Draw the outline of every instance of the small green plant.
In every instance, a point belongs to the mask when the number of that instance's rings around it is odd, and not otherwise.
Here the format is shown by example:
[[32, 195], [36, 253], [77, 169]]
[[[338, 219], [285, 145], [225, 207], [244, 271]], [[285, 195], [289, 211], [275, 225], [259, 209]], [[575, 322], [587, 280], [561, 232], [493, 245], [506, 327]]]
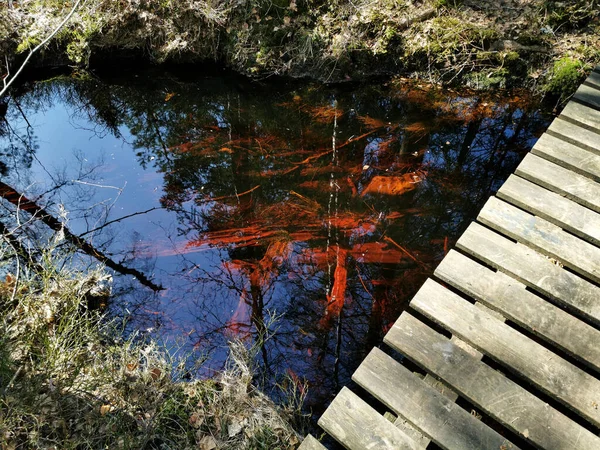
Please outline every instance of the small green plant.
[[600, 4], [597, 0], [580, 0], [560, 1], [550, 0], [544, 2], [543, 6], [547, 24], [554, 29], [558, 29], [563, 27], [569, 29], [584, 26], [593, 19], [599, 16], [600, 12], [599, 10]]
[[458, 8], [462, 5], [463, 1], [464, 0], [436, 0], [434, 5], [438, 8]]

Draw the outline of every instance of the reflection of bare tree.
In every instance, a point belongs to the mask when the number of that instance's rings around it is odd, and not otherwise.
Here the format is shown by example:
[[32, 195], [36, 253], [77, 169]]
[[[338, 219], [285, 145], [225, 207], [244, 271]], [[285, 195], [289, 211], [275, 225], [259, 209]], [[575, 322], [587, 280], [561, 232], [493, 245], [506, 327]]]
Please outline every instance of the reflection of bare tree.
[[[15, 99], [7, 97], [6, 100], [0, 100], [0, 136], [4, 143], [4, 147], [0, 153], [0, 175], [7, 176], [11, 171], [14, 172], [20, 168], [29, 168], [35, 156], [35, 151], [37, 147], [36, 140], [33, 129], [29, 124], [26, 116], [23, 110]], [[8, 114], [8, 108], [10, 99], [15, 106], [18, 113], [25, 121], [28, 125], [24, 131], [15, 129], [11, 124]]]
[[[263, 347], [263, 364], [269, 368], [293, 368], [329, 392], [346, 380], [367, 349], [376, 344], [427, 275], [482, 204], [520, 157], [532, 138], [528, 132], [543, 123], [536, 114], [531, 115], [519, 104], [504, 104], [488, 109], [486, 101], [457, 99], [455, 106], [418, 112], [417, 121], [399, 124], [355, 113], [355, 120], [362, 124], [365, 138], [344, 140], [339, 165], [330, 165], [325, 133], [308, 141], [305, 135], [296, 143], [287, 139], [284, 147], [300, 150], [281, 153], [283, 136], [228, 120], [237, 112], [222, 112], [219, 119], [228, 126], [211, 127], [211, 121], [195, 123], [193, 129], [207, 131], [182, 144], [180, 138], [167, 139], [172, 150], [163, 205], [177, 212], [186, 242], [173, 251], [188, 256], [217, 247], [230, 249], [220, 268], [189, 280], [192, 285], [205, 285], [210, 294], [195, 301], [197, 312], [213, 308], [215, 294], [235, 305], [228, 314], [217, 313], [194, 335], [200, 344], [233, 332], [256, 339], [261, 333], [267, 309], [284, 310], [285, 323]], [[327, 124], [328, 109], [309, 107], [293, 101], [288, 107], [316, 116], [319, 124]], [[339, 188], [341, 209], [334, 213], [326, 208], [332, 184]], [[328, 225], [339, 238], [328, 247]], [[235, 179], [225, 172], [234, 167]], [[339, 113], [351, 122], [350, 113]]]
[[41, 221], [56, 233], [61, 233], [67, 241], [74, 245], [83, 252], [93, 257], [110, 268], [121, 274], [134, 276], [140, 283], [156, 292], [163, 289], [162, 287], [154, 283], [138, 270], [128, 267], [114, 261], [109, 257], [91, 244], [80, 237], [74, 234], [60, 221], [43, 208], [6, 184], [0, 181], [0, 197], [10, 203], [21, 211], [25, 211], [34, 218]]
[[[262, 90], [254, 85], [246, 90], [221, 85], [210, 79], [202, 87], [149, 77], [144, 91], [117, 82], [109, 87], [83, 81], [55, 84], [58, 97], [75, 105], [88, 119], [117, 134], [128, 128], [140, 165], [153, 168], [162, 175], [163, 191], [159, 206], [172, 214], [173, 226], [165, 228], [164, 241], [138, 242], [117, 250], [134, 258], [155, 254], [164, 291], [160, 300], [131, 291], [128, 298], [138, 326], [149, 328], [180, 320], [194, 345], [218, 356], [220, 347], [233, 335], [261, 344], [260, 363], [271, 378], [288, 370], [311, 379], [314, 402], [330, 394], [338, 383], [345, 382], [366, 351], [376, 343], [486, 199], [514, 167], [546, 121], [527, 102], [453, 94], [409, 85], [380, 91], [370, 88], [349, 92], [307, 88]], [[274, 331], [266, 331], [272, 314], [281, 317]], [[104, 220], [94, 230], [103, 237], [109, 226]], [[335, 136], [336, 152], [332, 147], [332, 130]]]

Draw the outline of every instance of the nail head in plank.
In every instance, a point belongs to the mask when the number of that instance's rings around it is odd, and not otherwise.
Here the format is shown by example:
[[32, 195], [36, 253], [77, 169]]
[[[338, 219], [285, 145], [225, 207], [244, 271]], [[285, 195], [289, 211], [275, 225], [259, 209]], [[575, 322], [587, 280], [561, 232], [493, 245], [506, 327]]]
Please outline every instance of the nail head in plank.
[[374, 348], [353, 375], [353, 380], [397, 413], [401, 415], [430, 438], [439, 446], [446, 449], [489, 449], [511, 448], [515, 448], [511, 443], [453, 402], [416, 377], [411, 372], [381, 350]]
[[563, 119], [563, 115], [554, 120], [548, 129], [546, 133], [552, 135], [572, 144], [578, 146], [594, 153], [600, 155], [600, 135], [596, 132], [592, 131]]
[[[531, 153], [553, 162], [556, 164], [599, 182], [600, 180], [600, 155], [588, 151], [548, 134], [544, 134], [539, 139], [532, 149]], [[600, 140], [600, 135], [597, 139]]]
[[597, 212], [600, 212], [600, 184], [551, 162], [530, 153], [523, 160], [517, 168], [515, 173], [519, 176], [544, 187], [550, 190], [561, 194], [572, 200]]
[[577, 122], [582, 126], [597, 133], [600, 133], [600, 112], [587, 106], [571, 101], [567, 105], [563, 110], [560, 117], [566, 117]]
[[599, 331], [527, 290], [523, 284], [501, 272], [495, 272], [452, 249], [437, 267], [435, 274], [442, 281], [458, 289], [478, 301], [503, 314], [506, 318], [559, 347], [575, 358], [600, 371], [600, 331]]
[[594, 108], [600, 109], [600, 90], [590, 86], [583, 84], [578, 89], [574, 95], [573, 98], [586, 104]]
[[546, 255], [556, 259], [566, 266], [583, 275], [600, 283], [600, 248], [566, 232], [557, 226], [540, 217], [535, 216], [495, 197], [491, 197], [483, 207], [478, 217], [480, 222]]
[[580, 449], [590, 450], [600, 448], [600, 439], [517, 384], [452, 343], [449, 339], [439, 334], [405, 311], [384, 338], [386, 343], [451, 386], [472, 403], [502, 424], [539, 447], [548, 450]]
[[318, 423], [322, 428], [347, 449], [354, 450], [362, 450], [366, 448], [376, 450], [390, 450], [394, 449], [415, 450], [414, 442], [363, 400], [344, 386], [318, 421]]
[[551, 222], [576, 235], [583, 239], [596, 245], [600, 245], [600, 215], [568, 199], [517, 176], [511, 175], [497, 193], [498, 197]]
[[521, 244], [514, 243], [477, 223], [472, 223], [463, 234], [457, 243], [458, 248], [491, 266], [514, 277], [528, 286], [549, 297], [549, 298], [595, 323], [600, 325], [600, 288], [581, 278], [576, 275], [566, 271], [539, 253]]
[[318, 440], [311, 435], [310, 434], [305, 437], [305, 438], [297, 450], [327, 450]]
[[521, 377], [526, 379], [553, 398], [567, 406], [596, 426], [600, 425], [600, 381], [487, 313], [481, 310], [429, 278], [411, 301], [411, 307], [448, 330]]

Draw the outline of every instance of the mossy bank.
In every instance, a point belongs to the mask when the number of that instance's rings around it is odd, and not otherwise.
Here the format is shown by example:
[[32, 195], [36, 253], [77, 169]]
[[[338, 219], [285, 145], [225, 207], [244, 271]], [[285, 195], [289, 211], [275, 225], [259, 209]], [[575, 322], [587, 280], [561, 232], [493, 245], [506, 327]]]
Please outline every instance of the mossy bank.
[[[599, 4], [594, 0], [553, 1], [549, 0], [464, 1], [454, 0], [384, 0], [351, 2], [347, 0], [278, 0], [266, 2], [255, 0], [88, 0], [44, 52], [49, 61], [58, 58], [80, 67], [87, 67], [96, 54], [134, 53], [154, 62], [195, 62], [214, 61], [242, 73], [258, 77], [277, 75], [314, 78], [325, 81], [357, 80], [380, 75], [421, 77], [430, 81], [466, 85], [477, 88], [525, 86], [538, 93], [550, 93], [564, 98], [574, 91], [587, 71], [600, 61]], [[0, 52], [12, 58], [42, 40], [67, 13], [70, 3], [54, 0], [15, 0], [12, 10], [4, 3], [0, 10]]]

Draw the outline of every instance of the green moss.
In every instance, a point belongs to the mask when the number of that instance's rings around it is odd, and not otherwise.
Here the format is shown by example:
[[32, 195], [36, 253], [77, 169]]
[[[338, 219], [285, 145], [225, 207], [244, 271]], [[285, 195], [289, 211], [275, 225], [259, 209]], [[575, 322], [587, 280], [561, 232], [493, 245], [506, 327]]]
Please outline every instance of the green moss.
[[549, 94], [563, 98], [567, 98], [575, 92], [585, 76], [585, 64], [579, 60], [571, 57], [563, 57], [554, 63], [554, 65], [544, 86], [544, 91]]
[[27, 35], [23, 39], [18, 45], [16, 51], [18, 53], [22, 53], [33, 48], [38, 45], [41, 41], [38, 36], [32, 36]]
[[460, 7], [463, 3], [463, 1], [461, 0], [435, 0], [434, 4], [436, 8], [456, 8]]
[[510, 73], [507, 69], [501, 68], [497, 69], [480, 71], [470, 73], [465, 76], [465, 84], [472, 88], [482, 90], [488, 90], [494, 88], [505, 88], [509, 83]]
[[510, 63], [518, 61], [520, 59], [520, 55], [518, 52], [514, 51], [510, 51], [504, 54], [503, 53], [502, 60], [505, 62]]

